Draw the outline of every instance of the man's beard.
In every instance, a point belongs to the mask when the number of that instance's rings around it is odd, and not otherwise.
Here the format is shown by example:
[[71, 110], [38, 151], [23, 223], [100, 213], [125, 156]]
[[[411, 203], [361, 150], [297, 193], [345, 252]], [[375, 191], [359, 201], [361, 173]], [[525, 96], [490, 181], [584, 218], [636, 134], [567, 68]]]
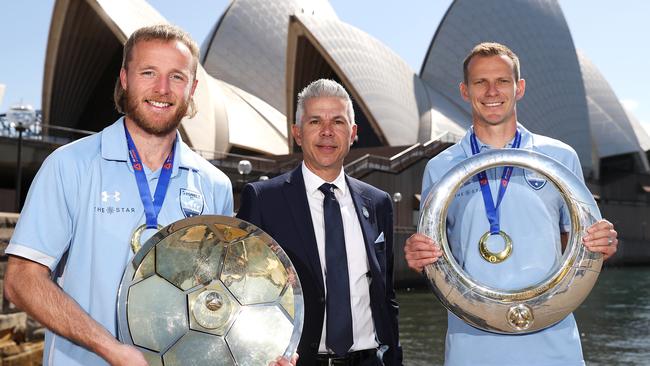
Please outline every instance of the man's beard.
[[139, 128], [150, 134], [157, 136], [165, 136], [176, 130], [182, 119], [186, 114], [189, 104], [187, 100], [182, 100], [178, 103], [173, 103], [176, 108], [176, 113], [166, 120], [158, 122], [147, 120], [146, 116], [140, 108], [143, 101], [132, 95], [127, 91], [125, 91], [126, 101], [126, 108], [125, 113], [130, 119], [134, 121]]

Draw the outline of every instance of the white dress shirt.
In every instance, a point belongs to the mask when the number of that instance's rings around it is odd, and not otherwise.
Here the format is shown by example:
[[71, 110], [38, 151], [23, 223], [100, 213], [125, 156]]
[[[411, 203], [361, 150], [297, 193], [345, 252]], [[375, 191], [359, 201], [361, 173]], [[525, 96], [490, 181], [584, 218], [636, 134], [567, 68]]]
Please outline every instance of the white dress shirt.
[[[323, 208], [324, 195], [318, 188], [324, 183], [330, 183], [336, 185], [335, 195], [340, 206], [344, 232], [350, 287], [350, 295], [353, 329], [353, 344], [350, 351], [370, 349], [378, 347], [375, 337], [375, 330], [370, 309], [369, 278], [367, 274], [369, 270], [363, 235], [352, 197], [346, 183], [343, 168], [335, 181], [327, 182], [309, 170], [303, 162], [302, 171], [316, 239], [324, 283], [326, 283], [327, 273], [325, 251], [325, 230]], [[319, 349], [319, 353], [329, 353], [326, 344], [326, 331], [327, 311], [326, 311], [323, 324]]]

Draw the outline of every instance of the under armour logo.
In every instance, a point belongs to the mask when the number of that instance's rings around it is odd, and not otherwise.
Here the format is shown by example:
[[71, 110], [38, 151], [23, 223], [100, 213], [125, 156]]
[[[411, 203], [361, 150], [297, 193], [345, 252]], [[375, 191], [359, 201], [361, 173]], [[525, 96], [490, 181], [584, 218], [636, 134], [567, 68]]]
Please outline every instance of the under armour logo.
[[120, 192], [116, 191], [112, 194], [110, 194], [106, 191], [102, 191], [101, 196], [102, 194], [102, 202], [108, 202], [108, 199], [111, 198], [116, 202], [119, 202], [120, 200]]

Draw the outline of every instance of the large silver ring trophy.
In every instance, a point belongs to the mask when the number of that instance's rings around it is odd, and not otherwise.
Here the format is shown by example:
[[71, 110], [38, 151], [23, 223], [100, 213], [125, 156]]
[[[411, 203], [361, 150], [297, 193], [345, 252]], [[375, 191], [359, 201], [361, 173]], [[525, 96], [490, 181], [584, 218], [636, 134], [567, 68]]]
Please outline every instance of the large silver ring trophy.
[[145, 356], [150, 365], [265, 365], [279, 356], [291, 357], [297, 348], [303, 324], [304, 308], [301, 285], [294, 268], [286, 254], [271, 237], [256, 227], [239, 219], [222, 216], [197, 216], [178, 221], [163, 228], [143, 244], [125, 270], [118, 294], [118, 325], [119, 337], [122, 342], [136, 346]]
[[[579, 306], [589, 293], [597, 280], [602, 264], [602, 254], [588, 251], [582, 243], [585, 229], [600, 219], [600, 212], [591, 194], [583, 182], [567, 168], [556, 160], [536, 152], [519, 149], [496, 149], [473, 156], [451, 169], [432, 189], [423, 206], [418, 231], [430, 237], [441, 247], [443, 254], [438, 261], [425, 267], [425, 273], [435, 294], [445, 307], [467, 323], [477, 328], [492, 332], [508, 334], [522, 334], [540, 330], [559, 322]], [[479, 172], [499, 166], [513, 166], [531, 170], [543, 175], [555, 185], [567, 204], [571, 220], [571, 229], [568, 243], [556, 269], [540, 282], [512, 291], [488, 286], [467, 274], [453, 257], [447, 238], [446, 225], [447, 212], [455, 193], [465, 181]], [[479, 250], [484, 259], [496, 265], [507, 259], [511, 252], [517, 250], [517, 243], [510, 240], [505, 233], [500, 233], [506, 244], [503, 251], [494, 253], [479, 243]]]

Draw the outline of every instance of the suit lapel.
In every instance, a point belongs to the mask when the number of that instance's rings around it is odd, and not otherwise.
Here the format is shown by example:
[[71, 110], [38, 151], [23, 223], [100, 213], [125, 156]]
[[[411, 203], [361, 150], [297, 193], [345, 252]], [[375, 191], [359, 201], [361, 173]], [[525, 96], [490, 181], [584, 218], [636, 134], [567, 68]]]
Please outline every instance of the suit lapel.
[[324, 287], [318, 250], [309, 205], [307, 198], [302, 171], [302, 165], [298, 165], [290, 174], [284, 184], [283, 191], [289, 209], [293, 220], [293, 225], [302, 241], [302, 245], [299, 246], [304, 252], [315, 278], [317, 279], [320, 290], [324, 294]]
[[364, 193], [363, 188], [355, 180], [351, 179], [346, 175], [346, 181], [351, 193], [358, 219], [362, 230], [367, 257], [372, 276], [373, 282], [378, 283], [378, 281], [384, 285], [384, 277], [381, 273], [374, 247], [374, 241], [379, 233], [372, 224], [376, 220], [375, 207], [370, 197]]

